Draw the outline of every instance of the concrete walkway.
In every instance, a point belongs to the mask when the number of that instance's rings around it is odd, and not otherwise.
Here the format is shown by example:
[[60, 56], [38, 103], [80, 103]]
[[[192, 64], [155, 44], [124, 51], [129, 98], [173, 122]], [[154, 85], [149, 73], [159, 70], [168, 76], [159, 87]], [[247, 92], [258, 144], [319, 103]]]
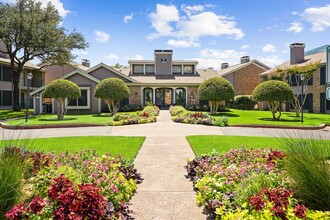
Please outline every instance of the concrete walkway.
[[[207, 218], [202, 213], [202, 209], [197, 206], [195, 202], [196, 193], [193, 190], [192, 183], [185, 178], [186, 173], [184, 167], [188, 158], [193, 158], [194, 155], [187, 141], [183, 135], [179, 133], [173, 134], [168, 138], [166, 125], [173, 123], [170, 118], [168, 111], [161, 111], [157, 123], [161, 130], [147, 137], [135, 160], [135, 166], [138, 171], [142, 173], [144, 180], [138, 187], [137, 191], [132, 200], [132, 208], [135, 219], [155, 219], [159, 220], [164, 219], [193, 219], [195, 220]], [[153, 135], [158, 134], [158, 136]]]

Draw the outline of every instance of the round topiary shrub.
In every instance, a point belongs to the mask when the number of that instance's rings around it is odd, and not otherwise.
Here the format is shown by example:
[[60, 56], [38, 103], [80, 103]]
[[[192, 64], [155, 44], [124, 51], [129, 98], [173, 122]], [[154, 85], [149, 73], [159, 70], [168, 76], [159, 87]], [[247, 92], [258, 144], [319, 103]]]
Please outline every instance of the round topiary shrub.
[[[274, 80], [270, 80], [262, 83], [257, 86], [254, 90], [252, 96], [253, 99], [259, 101], [266, 101], [271, 111], [273, 116], [273, 120], [279, 120], [281, 116], [281, 106], [284, 102], [293, 100], [294, 98], [294, 94], [292, 88], [286, 83], [282, 81]], [[278, 113], [279, 113], [278, 117], [276, 117], [277, 112]]]
[[221, 101], [227, 101], [234, 98], [234, 89], [230, 82], [227, 80], [221, 77], [214, 77], [207, 80], [206, 80], [199, 86], [198, 91], [199, 96], [200, 100], [208, 100], [209, 102], [210, 108], [210, 112], [212, 113], [216, 113], [218, 109], [219, 103]]
[[77, 98], [81, 96], [81, 92], [78, 86], [78, 85], [71, 81], [63, 79], [58, 79], [51, 81], [46, 87], [44, 93], [44, 97], [47, 98], [54, 98], [56, 102], [57, 106], [57, 117], [59, 120], [64, 118], [67, 108], [66, 110], [65, 105], [64, 103], [66, 98], [68, 102], [69, 101], [76, 98]]
[[115, 78], [108, 78], [103, 80], [97, 85], [94, 96], [98, 98], [103, 99], [107, 105], [111, 114], [116, 114], [119, 108], [120, 101], [126, 98], [130, 98], [130, 93], [129, 89], [122, 79]]
[[258, 103], [254, 100], [253, 100], [251, 95], [240, 95], [235, 97], [233, 105], [233, 108], [244, 110], [253, 110], [255, 105]]

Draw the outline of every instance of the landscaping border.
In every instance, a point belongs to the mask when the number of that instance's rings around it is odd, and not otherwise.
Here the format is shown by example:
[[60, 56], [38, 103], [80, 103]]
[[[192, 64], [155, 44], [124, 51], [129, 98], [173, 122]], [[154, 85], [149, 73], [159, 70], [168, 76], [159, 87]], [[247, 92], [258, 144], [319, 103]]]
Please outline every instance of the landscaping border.
[[38, 125], [26, 126], [14, 125], [10, 125], [0, 122], [0, 127], [6, 129], [11, 129], [15, 130], [24, 129], [37, 129], [54, 128], [67, 128], [84, 127], [90, 127], [103, 126], [107, 126], [109, 125], [95, 124], [69, 124], [45, 125]]
[[247, 125], [241, 124], [243, 125], [237, 124], [235, 125], [229, 125], [229, 127], [243, 127], [260, 128], [269, 128], [286, 129], [292, 129], [309, 130], [317, 130], [324, 129], [327, 125], [328, 124], [323, 124], [316, 126], [287, 126], [269, 125]]

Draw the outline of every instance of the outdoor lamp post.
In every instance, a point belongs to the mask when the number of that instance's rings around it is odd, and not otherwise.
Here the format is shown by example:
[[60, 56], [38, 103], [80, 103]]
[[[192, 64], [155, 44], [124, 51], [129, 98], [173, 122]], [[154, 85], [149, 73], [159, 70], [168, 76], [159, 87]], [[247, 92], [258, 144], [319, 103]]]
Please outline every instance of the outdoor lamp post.
[[28, 116], [29, 102], [29, 98], [30, 86], [30, 82], [33, 76], [33, 75], [32, 73], [28, 73], [27, 78], [28, 79], [27, 86], [27, 96], [26, 109], [25, 122], [29, 121], [28, 120]]
[[301, 86], [301, 123], [303, 123], [303, 106], [304, 108], [303, 103], [304, 98], [303, 100], [304, 93], [303, 88], [304, 77], [305, 78], [303, 74], [300, 74]]

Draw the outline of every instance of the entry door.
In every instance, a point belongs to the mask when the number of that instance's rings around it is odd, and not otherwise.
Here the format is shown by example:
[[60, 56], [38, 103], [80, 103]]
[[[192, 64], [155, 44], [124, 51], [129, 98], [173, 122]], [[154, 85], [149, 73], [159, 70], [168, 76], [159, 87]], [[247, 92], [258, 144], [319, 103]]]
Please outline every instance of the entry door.
[[161, 107], [168, 106], [172, 105], [172, 89], [156, 89], [156, 105]]

